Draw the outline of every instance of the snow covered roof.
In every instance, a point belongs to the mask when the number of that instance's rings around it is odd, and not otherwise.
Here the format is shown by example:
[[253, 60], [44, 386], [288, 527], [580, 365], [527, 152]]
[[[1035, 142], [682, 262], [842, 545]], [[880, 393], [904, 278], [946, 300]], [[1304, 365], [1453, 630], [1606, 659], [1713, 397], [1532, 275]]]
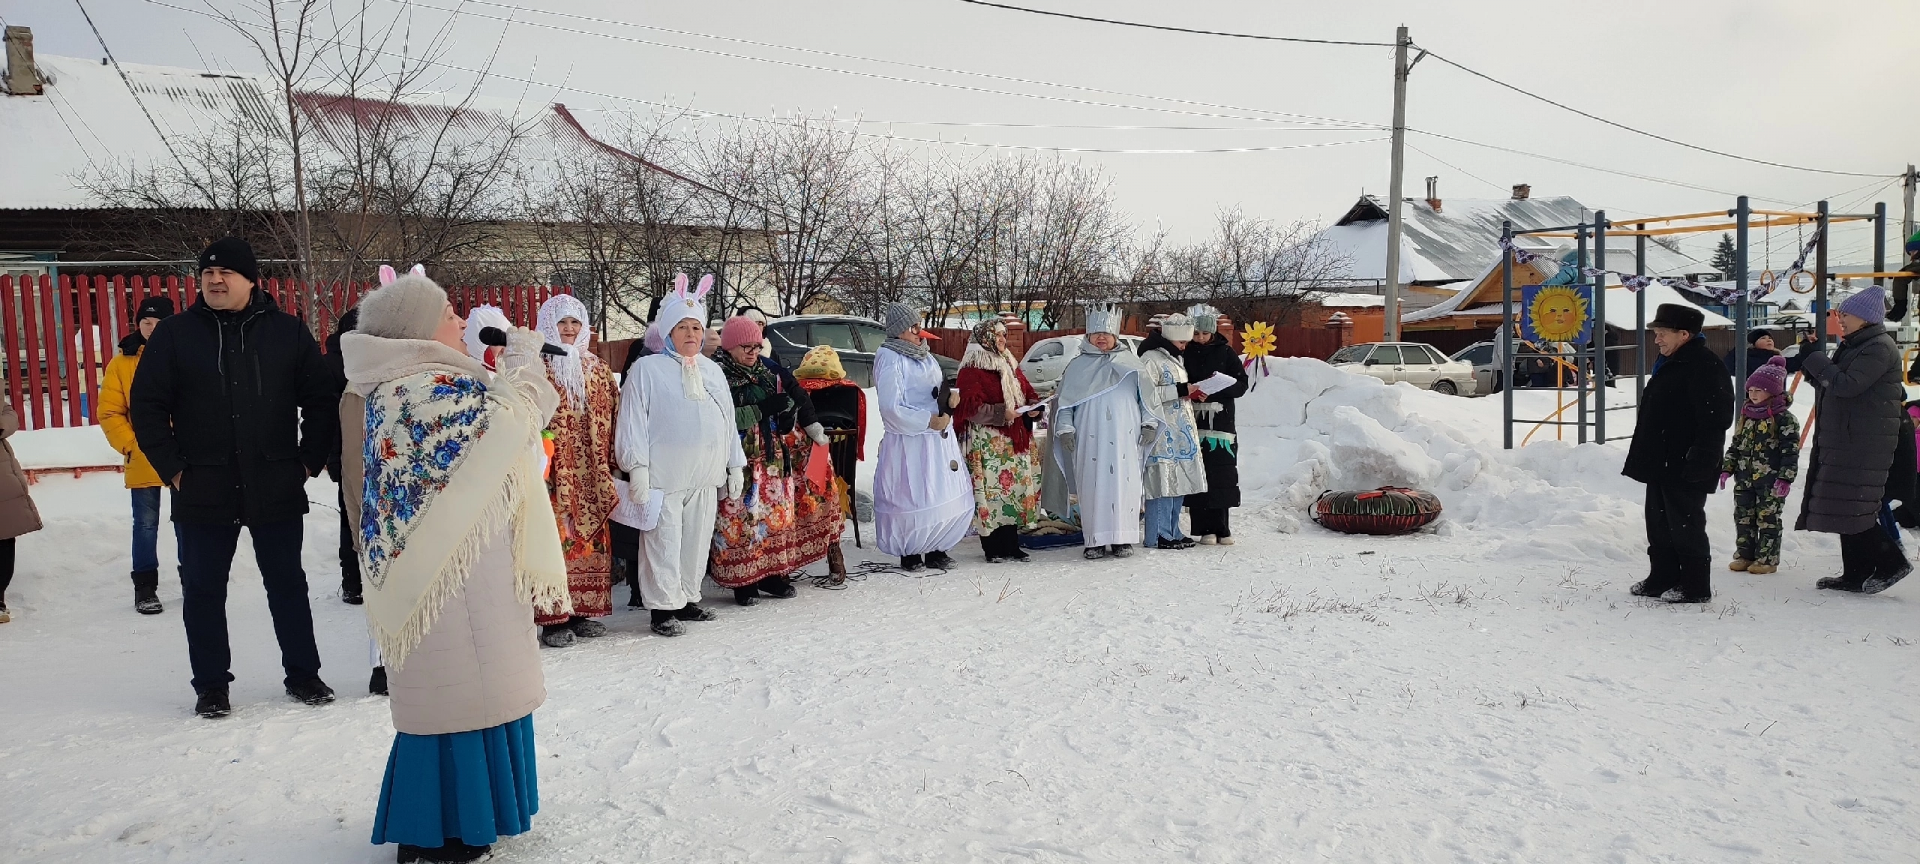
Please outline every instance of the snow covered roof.
[[1333, 292], [1314, 296], [1314, 302], [1325, 308], [1385, 308], [1385, 297], [1376, 294]]
[[[35, 60], [46, 81], [42, 95], [0, 95], [0, 134], [7, 142], [8, 159], [0, 159], [0, 209], [88, 208], [99, 204], [78, 180], [87, 174], [172, 160], [161, 133], [175, 141], [220, 129], [238, 114], [260, 128], [285, 130], [285, 115], [276, 85], [264, 77], [224, 72], [124, 63], [125, 82], [113, 68], [91, 60], [41, 54]], [[584, 158], [612, 158], [639, 164], [709, 192], [711, 188], [604, 142], [561, 104], [519, 104], [506, 100], [425, 94], [397, 103], [317, 90], [297, 93], [293, 100], [318, 134], [337, 144], [350, 139], [355, 125], [379, 121], [421, 131], [417, 145], [471, 146], [518, 126], [526, 134], [515, 155], [534, 176], [556, 176]]]
[[[1562, 196], [1514, 200], [1470, 199], [1444, 200], [1437, 211], [1426, 199], [1406, 199], [1402, 210], [1404, 228], [1401, 246], [1400, 275], [1402, 283], [1447, 281], [1477, 278], [1491, 260], [1497, 261], [1502, 220], [1511, 220], [1516, 229], [1538, 229], [1574, 224], [1590, 219], [1594, 213], [1574, 198]], [[1384, 281], [1386, 273], [1387, 213], [1382, 199], [1367, 194], [1334, 225], [1315, 235], [1349, 260], [1348, 278]], [[1654, 244], [1648, 244], [1648, 272], [1653, 275], [1676, 275], [1710, 268], [1695, 259]], [[1634, 271], [1634, 246], [1624, 238], [1609, 247], [1604, 267], [1625, 273]], [[1573, 240], [1519, 237], [1515, 243], [1528, 251], [1556, 253], [1574, 248]]]

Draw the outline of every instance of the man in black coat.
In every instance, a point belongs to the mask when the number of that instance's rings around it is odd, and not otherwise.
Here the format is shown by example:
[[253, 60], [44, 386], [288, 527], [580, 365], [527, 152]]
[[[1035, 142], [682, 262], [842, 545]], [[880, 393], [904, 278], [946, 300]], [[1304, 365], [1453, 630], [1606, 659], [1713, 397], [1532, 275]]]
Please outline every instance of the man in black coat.
[[1703, 508], [1721, 470], [1726, 432], [1732, 422], [1733, 390], [1720, 359], [1715, 357], [1700, 334], [1704, 316], [1698, 308], [1676, 304], [1662, 304], [1648, 326], [1660, 354], [1640, 404], [1635, 430], [1622, 474], [1646, 485], [1645, 517], [1650, 565], [1649, 577], [1631, 587], [1631, 593], [1678, 603], [1705, 603], [1711, 598], [1710, 576], [1711, 554]]
[[[353, 542], [353, 529], [347, 515], [345, 497], [347, 490], [341, 486], [337, 493], [337, 503], [340, 509], [340, 534], [337, 551], [341, 569], [341, 601], [350, 605], [360, 605], [364, 603], [358, 553]], [[341, 352], [341, 336], [357, 328], [358, 307], [348, 310], [337, 319], [335, 331], [327, 337], [323, 362], [327, 370], [329, 391], [334, 402], [338, 403], [348, 384]], [[326, 465], [327, 474], [338, 485], [342, 480], [341, 438], [336, 434]]]
[[[1745, 372], [1749, 375], [1763, 366], [1773, 357], [1779, 355], [1775, 341], [1770, 331], [1763, 329], [1753, 329], [1748, 334], [1749, 345], [1745, 352], [1746, 356]], [[1728, 350], [1723, 359], [1728, 375], [1737, 380], [1744, 382], [1744, 378], [1737, 373], [1738, 349]]]
[[249, 530], [281, 652], [287, 693], [309, 705], [330, 702], [334, 694], [318, 676], [320, 666], [301, 561], [302, 519], [308, 508], [304, 482], [324, 469], [338, 431], [338, 408], [318, 346], [302, 322], [281, 310], [265, 292], [255, 290], [258, 272], [252, 249], [239, 238], [223, 238], [199, 255], [200, 297], [187, 311], [164, 321], [154, 330], [130, 391], [130, 415], [139, 446], [171, 489], [182, 559], [183, 607], [198, 715], [215, 718], [229, 713], [228, 684], [233, 680], [225, 610], [228, 576], [242, 526]]

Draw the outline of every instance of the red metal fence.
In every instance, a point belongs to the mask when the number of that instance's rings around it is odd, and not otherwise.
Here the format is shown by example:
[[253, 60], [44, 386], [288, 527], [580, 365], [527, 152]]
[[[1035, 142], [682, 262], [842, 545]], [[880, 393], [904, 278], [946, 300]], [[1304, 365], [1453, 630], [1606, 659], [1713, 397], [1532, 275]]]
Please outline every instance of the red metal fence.
[[[98, 386], [120, 340], [132, 329], [127, 317], [147, 297], [164, 296], [173, 300], [176, 310], [183, 310], [197, 299], [197, 280], [175, 276], [61, 276], [17, 277], [0, 274], [0, 352], [8, 398], [24, 429], [79, 426], [96, 423]], [[319, 320], [319, 338], [324, 339], [339, 312], [350, 308], [375, 286], [362, 283], [339, 283], [321, 286], [315, 295], [324, 301], [308, 310], [301, 284], [289, 280], [267, 279], [258, 287], [271, 295], [282, 309], [305, 320]], [[462, 316], [474, 305], [486, 303], [501, 307], [509, 319], [521, 326], [533, 327], [540, 304], [553, 295], [571, 290], [556, 286], [451, 287], [448, 291]]]

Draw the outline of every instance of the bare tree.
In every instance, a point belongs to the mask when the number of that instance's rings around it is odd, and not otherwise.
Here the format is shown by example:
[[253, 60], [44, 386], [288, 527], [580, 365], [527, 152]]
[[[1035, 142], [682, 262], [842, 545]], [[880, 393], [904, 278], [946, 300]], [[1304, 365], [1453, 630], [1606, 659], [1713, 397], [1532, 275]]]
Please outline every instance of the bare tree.
[[1167, 269], [1172, 278], [1163, 293], [1170, 301], [1206, 300], [1237, 319], [1256, 314], [1282, 324], [1295, 322], [1303, 308], [1340, 281], [1349, 261], [1336, 247], [1316, 237], [1317, 225], [1302, 221], [1284, 224], [1246, 215], [1238, 206], [1217, 211], [1214, 236], [1200, 244], [1178, 249], [1168, 254]]
[[829, 121], [801, 116], [779, 124], [748, 124], [719, 141], [707, 154], [707, 174], [730, 199], [752, 204], [728, 215], [730, 227], [755, 233], [760, 240], [742, 250], [748, 260], [765, 267], [781, 314], [797, 314], [840, 291], [859, 277], [859, 255], [873, 204], [870, 185], [866, 181], [867, 155], [858, 135], [833, 129]]

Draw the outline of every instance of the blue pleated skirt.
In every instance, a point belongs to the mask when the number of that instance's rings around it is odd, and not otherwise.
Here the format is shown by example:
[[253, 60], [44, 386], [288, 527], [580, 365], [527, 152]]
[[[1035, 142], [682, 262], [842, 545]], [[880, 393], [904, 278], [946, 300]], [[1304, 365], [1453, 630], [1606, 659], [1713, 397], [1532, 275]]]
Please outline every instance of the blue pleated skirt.
[[526, 833], [538, 808], [538, 798], [532, 721], [530, 716], [482, 730], [438, 735], [396, 734], [379, 797], [372, 838], [373, 844], [398, 843], [425, 847], [441, 847], [449, 837], [471, 845], [493, 844], [499, 837]]

